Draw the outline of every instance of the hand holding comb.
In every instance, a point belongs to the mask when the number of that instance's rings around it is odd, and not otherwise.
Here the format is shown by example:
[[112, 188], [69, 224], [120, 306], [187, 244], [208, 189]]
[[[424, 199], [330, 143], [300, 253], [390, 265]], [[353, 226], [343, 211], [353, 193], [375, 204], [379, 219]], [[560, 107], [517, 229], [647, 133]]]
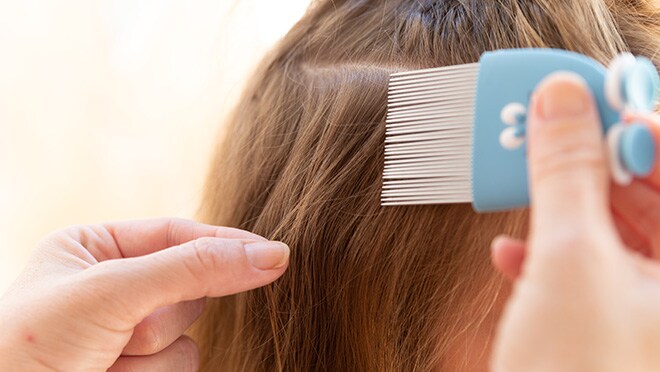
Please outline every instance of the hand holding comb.
[[657, 172], [656, 143], [650, 128], [643, 124], [624, 124], [621, 119], [624, 114], [650, 112], [656, 107], [660, 80], [656, 68], [648, 59], [627, 54], [619, 55], [607, 68], [591, 58], [572, 52], [550, 49], [515, 49], [486, 52], [477, 63], [398, 73], [392, 75], [389, 82], [385, 158], [381, 204], [385, 206], [400, 205], [460, 203], [471, 202], [478, 212], [506, 210], [529, 205], [525, 143], [526, 112], [532, 92], [538, 83], [550, 74], [559, 71], [572, 71], [583, 77], [593, 91], [609, 150], [612, 177], [618, 184], [628, 184], [634, 177], [643, 178]]

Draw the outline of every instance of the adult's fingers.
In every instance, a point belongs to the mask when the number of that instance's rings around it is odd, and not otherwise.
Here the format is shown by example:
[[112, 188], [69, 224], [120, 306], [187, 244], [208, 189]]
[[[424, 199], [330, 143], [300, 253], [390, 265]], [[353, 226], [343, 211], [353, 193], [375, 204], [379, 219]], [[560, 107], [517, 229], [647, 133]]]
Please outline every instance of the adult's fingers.
[[538, 248], [546, 247], [553, 249], [558, 245], [577, 243], [587, 236], [602, 235], [607, 239], [614, 235], [609, 210], [608, 170], [600, 120], [594, 99], [586, 82], [578, 75], [567, 72], [558, 72], [543, 80], [532, 97], [528, 125], [528, 153], [530, 176], [530, 187], [532, 214], [531, 231], [533, 241], [541, 243]]
[[213, 238], [202, 238], [144, 256], [126, 259], [105, 261], [80, 273], [82, 283], [93, 287], [95, 291], [91, 297], [89, 306], [103, 306], [104, 302], [113, 301], [113, 308], [124, 322], [120, 325], [126, 326], [135, 325], [158, 308], [166, 305], [208, 296], [222, 296], [244, 291], [265, 285], [277, 279], [285, 270], [288, 263], [289, 249], [284, 243], [267, 241], [253, 241]]
[[495, 268], [510, 281], [514, 281], [520, 274], [525, 257], [527, 247], [524, 241], [507, 236], [502, 235], [495, 238], [491, 245], [491, 260]]
[[198, 370], [199, 362], [198, 348], [194, 342], [188, 337], [182, 336], [169, 346], [160, 352], [156, 354], [145, 356], [123, 356], [118, 359], [108, 371], [112, 372], [135, 371], [188, 371], [192, 372]]
[[137, 325], [130, 340], [123, 350], [122, 355], [136, 356], [137, 355], [150, 355], [160, 352], [171, 344], [181, 336], [203, 312], [206, 298], [191, 301], [187, 301], [171, 305], [168, 305], [158, 309]]
[[[594, 223], [594, 217], [606, 215], [608, 186], [606, 161], [601, 126], [594, 99], [586, 83], [579, 75], [566, 72], [560, 72], [552, 75], [541, 82], [532, 99], [530, 111], [528, 134], [528, 148], [532, 205], [532, 227], [551, 233], [558, 228], [569, 226], [580, 226]], [[596, 218], [596, 222], [601, 222], [601, 218]]]
[[141, 256], [203, 237], [213, 237], [233, 239], [267, 240], [256, 234], [238, 229], [208, 225], [189, 220], [174, 218], [157, 219], [115, 222], [90, 226], [77, 226], [66, 231], [84, 247], [99, 261], [110, 259], [123, 258]]

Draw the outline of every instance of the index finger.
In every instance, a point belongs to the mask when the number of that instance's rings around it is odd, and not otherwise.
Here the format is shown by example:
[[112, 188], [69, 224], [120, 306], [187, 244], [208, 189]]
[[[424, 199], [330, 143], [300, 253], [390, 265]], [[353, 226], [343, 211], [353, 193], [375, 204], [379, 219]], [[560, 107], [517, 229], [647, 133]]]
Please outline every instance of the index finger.
[[654, 142], [656, 145], [656, 162], [654, 168], [648, 176], [643, 179], [643, 181], [660, 191], [660, 151], [658, 151], [658, 147], [660, 147], [660, 115], [656, 114], [627, 114], [623, 117], [624, 123], [641, 123], [646, 125], [650, 130], [653, 136]]
[[[175, 218], [162, 218], [155, 219], [113, 222], [100, 225], [104, 231], [100, 233], [107, 236], [100, 239], [90, 239], [86, 242], [81, 242], [85, 247], [89, 251], [98, 259], [102, 257], [106, 259], [136, 257], [148, 254], [204, 237], [213, 237], [229, 239], [260, 240], [267, 240], [257, 234], [234, 228], [214, 226], [200, 223], [190, 220]], [[94, 251], [103, 254], [97, 256]], [[98, 231], [95, 235], [99, 235]]]

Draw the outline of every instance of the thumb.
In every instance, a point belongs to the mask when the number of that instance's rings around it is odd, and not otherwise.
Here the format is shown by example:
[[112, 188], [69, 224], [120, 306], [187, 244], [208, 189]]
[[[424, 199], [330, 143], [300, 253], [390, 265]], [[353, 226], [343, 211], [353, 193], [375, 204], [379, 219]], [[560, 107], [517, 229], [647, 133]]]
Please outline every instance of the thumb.
[[528, 153], [530, 176], [530, 190], [532, 213], [531, 229], [533, 236], [540, 239], [553, 241], [567, 232], [583, 234], [600, 229], [611, 229], [610, 214], [608, 204], [608, 170], [601, 124], [595, 101], [587, 84], [579, 75], [567, 72], [558, 72], [548, 77], [540, 83], [531, 101], [528, 125]]
[[[96, 295], [94, 301], [112, 301], [111, 304], [104, 303], [109, 310], [117, 312], [132, 325], [136, 324], [159, 307], [166, 305], [208, 296], [215, 297], [233, 294], [266, 285], [281, 276], [286, 269], [290, 252], [288, 246], [282, 242], [241, 240], [214, 238], [201, 238], [187, 243], [144, 256], [132, 258], [105, 261], [82, 273], [88, 272], [90, 288], [94, 289]], [[99, 302], [94, 307], [99, 308]]]

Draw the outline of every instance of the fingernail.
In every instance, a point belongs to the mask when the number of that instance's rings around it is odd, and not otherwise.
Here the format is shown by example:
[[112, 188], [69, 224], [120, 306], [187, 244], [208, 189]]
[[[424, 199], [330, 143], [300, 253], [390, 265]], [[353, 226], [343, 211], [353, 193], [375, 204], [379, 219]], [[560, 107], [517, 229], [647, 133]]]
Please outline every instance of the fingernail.
[[587, 84], [582, 77], [573, 73], [561, 72], [552, 75], [543, 80], [539, 85], [536, 98], [538, 112], [541, 118], [550, 121], [564, 118], [577, 117], [582, 116], [588, 112], [593, 101]]
[[288, 260], [290, 250], [288, 246], [282, 242], [270, 241], [265, 242], [254, 242], [246, 244], [244, 247], [248, 260], [253, 266], [261, 270], [268, 270], [280, 268], [284, 266]]

